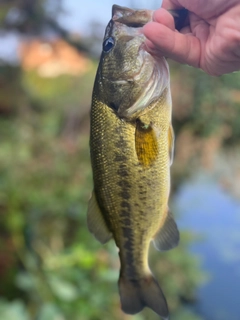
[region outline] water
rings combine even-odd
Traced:
[[[197,234],[203,237],[203,240],[195,243],[190,248],[193,252],[201,255],[203,259],[203,267],[210,275],[210,280],[198,290],[198,301],[196,304],[196,311],[206,320],[240,320],[240,200],[234,199],[206,174],[201,174],[182,186],[175,198],[175,205],[179,214],[178,224],[181,230],[188,229]]]

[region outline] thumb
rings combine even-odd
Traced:
[[[200,62],[201,50],[201,44],[199,39],[190,34],[183,34],[176,31],[172,30],[164,25],[156,22],[150,22],[143,27],[143,32],[147,39],[146,46],[150,53],[167,57],[172,59],[181,63],[187,64],[194,67],[199,67]]]

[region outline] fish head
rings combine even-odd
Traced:
[[[152,20],[153,11],[149,10],[134,10],[127,8],[114,5],[112,11],[112,18],[106,28],[105,35],[103,41],[103,47],[98,72],[97,80],[100,87],[99,94],[104,103],[114,110],[119,117],[130,121],[137,118],[139,115],[143,114],[152,102],[159,99],[163,91],[169,84],[169,72],[168,65],[164,57],[155,57],[146,51],[145,42],[145,37],[142,32],[142,27],[148,22]]]

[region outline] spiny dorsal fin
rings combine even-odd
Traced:
[[[168,134],[169,150],[170,164],[171,166],[173,162],[174,152],[174,142],[175,138],[174,135],[174,131],[172,125],[170,125],[169,128]]]
[[[159,151],[157,135],[154,129],[151,124],[147,125],[146,125],[139,120],[138,120],[136,125],[135,140],[135,146],[138,159],[140,164],[146,167],[147,167],[153,164],[153,163],[156,159],[158,155],[158,151]]]
[[[89,201],[87,215],[87,222],[89,230],[95,237],[97,240],[103,244],[107,242],[111,239],[112,235],[112,234],[109,230],[103,217],[96,199],[95,192],[93,191],[91,199]]]
[[[170,250],[178,245],[180,236],[179,237],[179,232],[177,226],[171,213],[169,212],[168,212],[166,220],[164,224],[155,235],[153,240],[155,248],[160,251]]]

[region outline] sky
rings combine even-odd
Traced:
[[[93,0],[63,0],[63,4],[64,12],[59,19],[60,24],[69,31],[78,33],[87,36],[89,29],[89,24],[93,21],[98,21],[106,26],[108,22],[111,18],[111,10],[113,4],[117,4],[121,6],[125,6],[133,8],[144,9],[155,9],[161,6],[162,0],[103,0],[99,1]],[[12,62],[17,61],[17,50],[19,38],[13,34],[5,36],[6,35],[1,34],[0,58],[4,58],[4,59]]]
[[[107,0],[98,1],[94,0],[66,0],[63,2],[66,13],[64,17],[60,21],[72,30],[87,33],[88,29],[88,25],[90,21],[96,20],[106,25],[111,17],[111,9],[113,4],[117,4],[121,6],[126,6],[133,7],[141,9],[145,8],[150,9],[156,8],[161,6],[162,1],[160,0],[115,0],[117,1]]]

